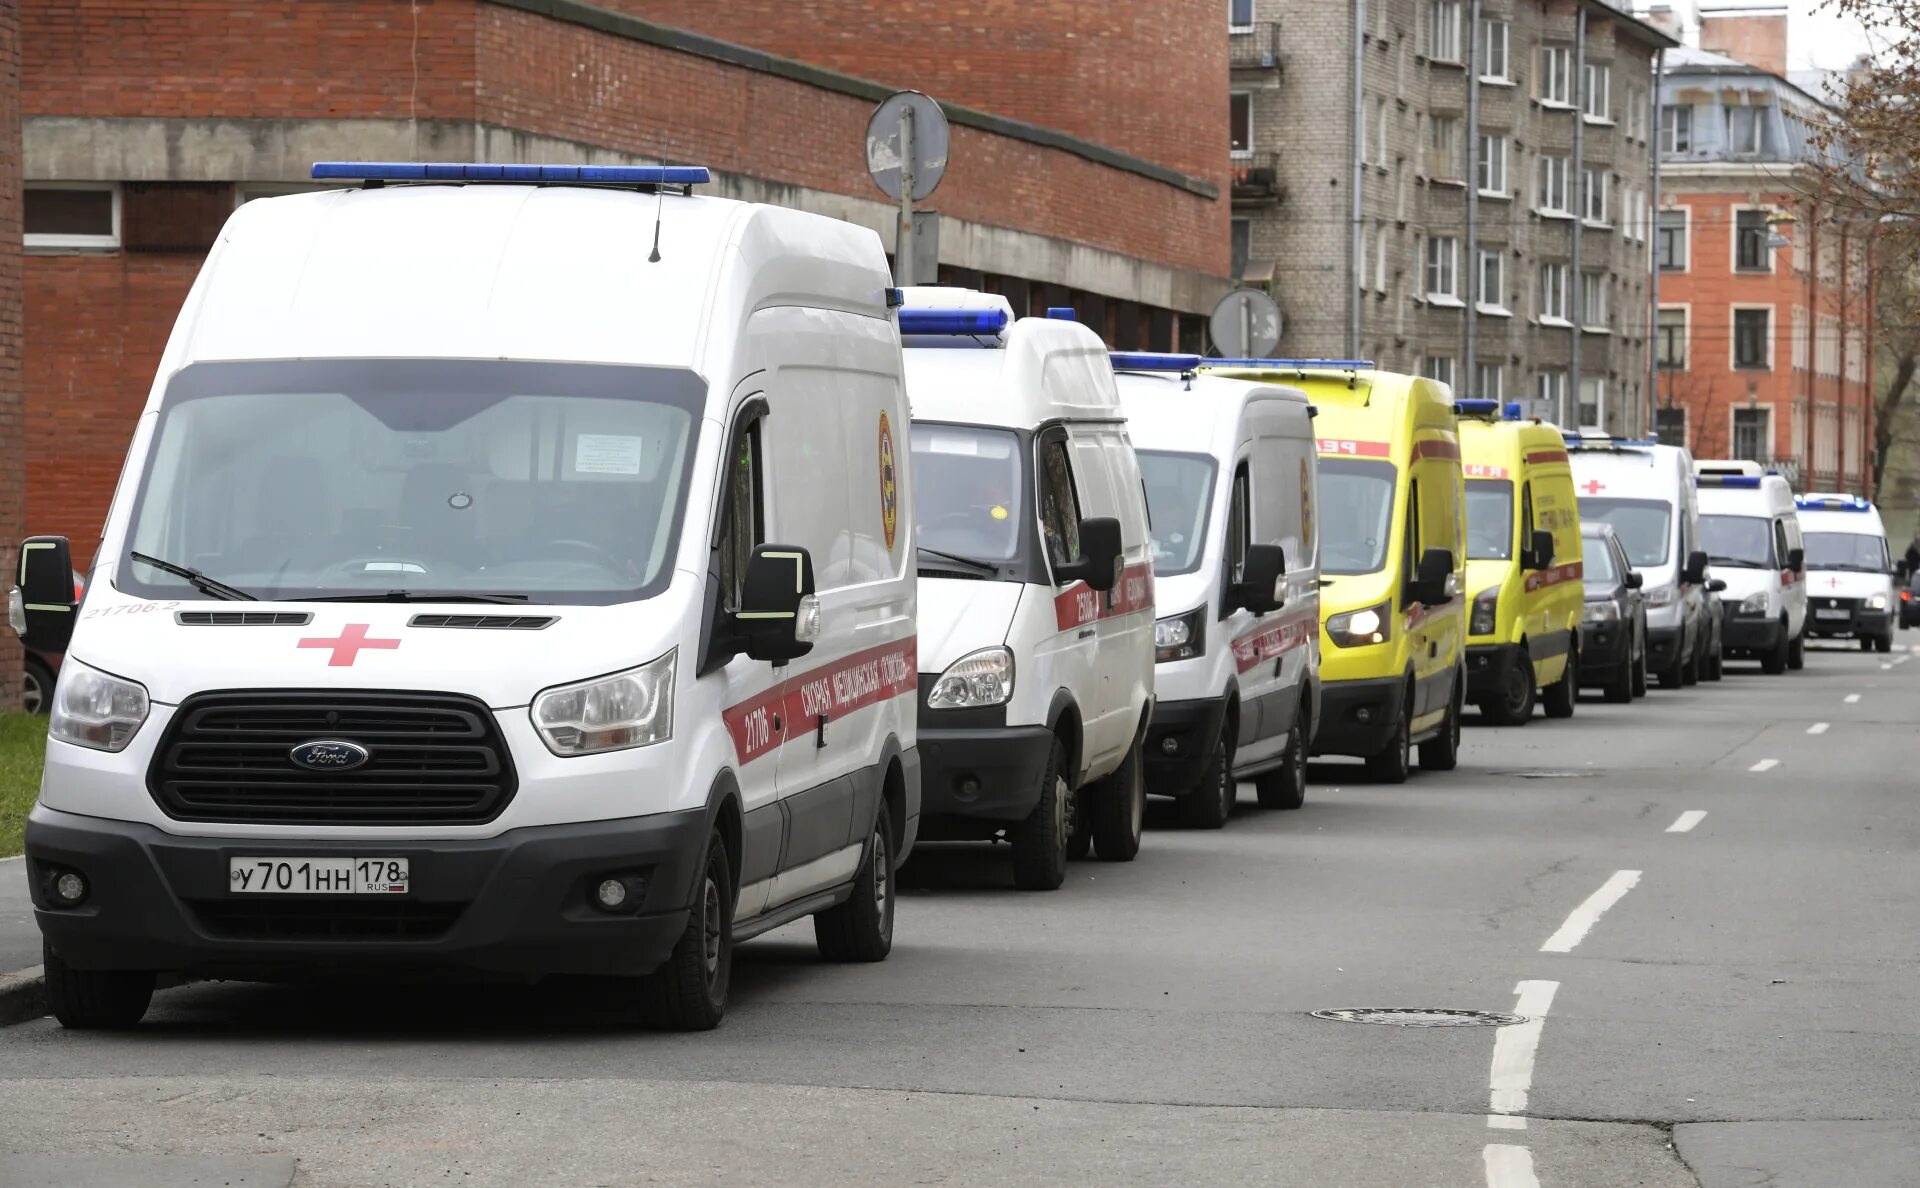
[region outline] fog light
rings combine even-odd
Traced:
[[[54,894],[63,906],[71,907],[76,906],[84,900],[88,892],[88,885],[84,877],[77,872],[69,870],[58,875],[53,883]]]
[[[596,888],[596,899],[600,907],[610,911],[619,909],[624,905],[628,897],[628,889],[622,880],[615,878],[606,878]]]
[[[1360,707],[1356,712],[1357,720],[1362,723],[1370,723],[1373,718],[1373,710],[1369,707]]]
[[[1177,753],[1180,746],[1178,738],[1174,736],[1167,736],[1162,740],[1161,747],[1164,753],[1172,755]]]
[[[965,802],[970,802],[978,798],[982,790],[982,786],[978,777],[970,773],[965,773],[958,776],[954,781],[955,794],[958,799]]]

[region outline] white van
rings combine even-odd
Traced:
[[[925,802],[921,836],[930,839],[1010,841],[1015,882],[1022,889],[1053,890],[1064,880],[1066,861],[1093,846],[1103,860],[1130,861],[1139,848],[1144,816],[1142,742],[1153,701],[1153,575],[1144,494],[1104,345],[1089,328],[1060,318],[1013,319],[1005,298],[958,288],[908,288],[900,316],[912,425],[921,625],[919,729]]]
[[[810,914],[825,958],[878,961],[891,947],[893,867],[913,846],[918,800],[909,421],[887,263],[872,231],[791,210],[692,196],[705,168],[344,164],[315,166],[315,176],[366,185],[248,203],[233,213],[184,304],[132,443],[81,609],[73,606],[65,540],[27,542],[18,619],[35,646],[65,645],[39,802],[27,823],[26,852],[54,1012],[69,1027],[128,1026],[145,1012],[156,974],[294,980],[351,968],[377,979],[443,971],[513,978],[583,973],[640,977],[635,1003],[681,1029],[712,1028],[725,1010],[734,942]]]
[[[1116,353],[1112,360],[1146,490],[1151,522],[1156,604],[1155,705],[1146,748],[1148,792],[1176,797],[1187,823],[1209,829],[1223,826],[1236,806],[1239,780],[1252,780],[1263,807],[1300,808],[1318,699],[1319,578],[1316,533],[1317,447],[1307,395],[1285,385],[1192,374],[1199,356]]]
[[[1727,655],[1759,659],[1768,675],[1803,667],[1807,618],[1807,591],[1804,576],[1804,547],[1793,495],[1785,477],[1763,470],[1757,462],[1734,460],[1700,460],[1695,463],[1699,493],[1701,541],[1716,575],[1723,580],[1724,642]]]
[[[1581,520],[1611,523],[1635,570],[1642,575],[1647,619],[1647,669],[1668,689],[1721,678],[1723,669],[1721,616],[1713,595],[1724,585],[1709,574],[1709,561],[1700,544],[1699,510],[1691,455],[1682,447],[1589,434],[1565,434],[1574,476],[1574,484]]]
[[[1891,652],[1893,644],[1897,601],[1893,578],[1893,566],[1881,517],[1872,503],[1858,496],[1841,493],[1812,493],[1796,498],[1797,513],[1804,540],[1807,597],[1809,610],[1808,635],[1812,637],[1853,637],[1864,651]]]

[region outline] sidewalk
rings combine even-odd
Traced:
[[[26,863],[20,858],[0,859],[0,1028],[38,1016],[44,1012],[41,941],[28,893]],[[14,977],[30,971],[30,976]]]

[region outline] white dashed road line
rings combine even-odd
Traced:
[[[1703,810],[1688,810],[1680,815],[1673,824],[1665,830],[1670,833],[1685,833],[1691,831],[1708,813]]]
[[[1572,912],[1560,928],[1542,945],[1540,952],[1568,953],[1582,941],[1601,916],[1639,882],[1642,872],[1635,870],[1621,870],[1610,877],[1605,884]]]
[[[1765,758],[1752,765],[1749,769],[1750,772],[1760,773],[1769,771],[1778,766],[1780,761],[1774,758]]]
[[[1483,1151],[1487,1188],[1539,1188],[1539,1182],[1534,1172],[1531,1151],[1525,1147],[1503,1144],[1487,1144]]]
[[[1830,726],[1828,722],[1815,722],[1807,728],[1806,733],[1810,735],[1820,735],[1826,733]]]
[[[1859,702],[1861,698],[1861,694],[1855,693],[1847,695],[1844,699],[1845,704],[1855,704]]]
[[[1515,1013],[1525,1018],[1525,1022],[1498,1028],[1491,1066],[1489,1128],[1525,1129],[1525,1118],[1511,1117],[1525,1111],[1533,1074],[1536,1055],[1545,1019],[1560,983],[1552,981],[1529,980],[1519,982],[1513,991],[1517,996]]]

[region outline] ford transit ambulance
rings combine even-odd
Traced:
[[[1708,558],[1700,543],[1699,506],[1690,453],[1683,447],[1597,435],[1568,433],[1566,437],[1581,520],[1611,523],[1635,570],[1642,575],[1647,619],[1647,665],[1665,689],[1720,677],[1720,616],[1708,570]]]
[[[1312,410],[1303,392],[1281,385],[1194,374],[1200,358],[1119,352],[1113,358],[1121,400],[1136,447],[1151,519],[1156,604],[1155,707],[1145,749],[1149,792],[1177,797],[1182,817],[1193,826],[1219,829],[1235,810],[1239,781],[1252,781],[1262,807],[1290,809],[1301,807],[1318,690],[1317,462]]]
[[[726,1009],[734,943],[806,915],[828,960],[878,961],[891,947],[894,866],[913,846],[919,797],[909,423],[887,262],[872,231],[793,210],[694,196],[705,168],[335,163],[314,176],[360,186],[249,202],[230,216],[183,306],[133,438],[81,607],[73,606],[65,540],[26,541],[15,611],[30,643],[67,652],[53,697],[44,782],[27,824],[26,857],[53,1011],[67,1027],[129,1026],[145,1012],[157,973],[273,981],[355,974],[373,985],[440,972],[529,981],[552,973],[634,977],[634,1003],[679,1029],[712,1028]]]
[[[1466,496],[1469,621],[1467,653],[1468,695],[1485,719],[1497,725],[1523,725],[1532,718],[1537,691],[1547,717],[1572,717],[1577,702],[1580,628],[1584,611],[1583,546],[1568,454],[1561,430],[1491,400],[1456,400]]]
[[[1014,319],[1005,298],[963,289],[907,288],[900,320],[912,417],[911,442],[918,488],[913,506],[920,579],[919,734],[925,769],[923,835],[930,840],[1008,840],[1017,887],[1052,890],[1064,882],[1066,861],[1092,848],[1103,861],[1130,861],[1139,850],[1146,806],[1142,746],[1153,703],[1154,582],[1145,497],[1105,346],[1089,328],[1062,317]]]
[[[1785,478],[1745,460],[1700,460],[1695,463],[1700,509],[1701,541],[1716,575],[1727,584],[1722,594],[1724,643],[1728,656],[1759,659],[1766,674],[1803,668],[1807,612],[1804,547],[1793,494]]]
[[[1216,374],[1283,384],[1302,390],[1316,409],[1321,592],[1320,697],[1312,753],[1361,757],[1374,779],[1398,784],[1407,778],[1415,745],[1423,770],[1450,770],[1456,765],[1465,692],[1465,517],[1459,442],[1449,388],[1426,378],[1375,370],[1369,362],[1300,360],[1230,362],[1208,368]]]
[[[1892,563],[1881,517],[1873,504],[1861,497],[1842,493],[1812,493],[1796,498],[1797,514],[1804,537],[1809,635],[1816,638],[1853,637],[1864,651],[1890,652],[1894,643],[1896,598]]]

